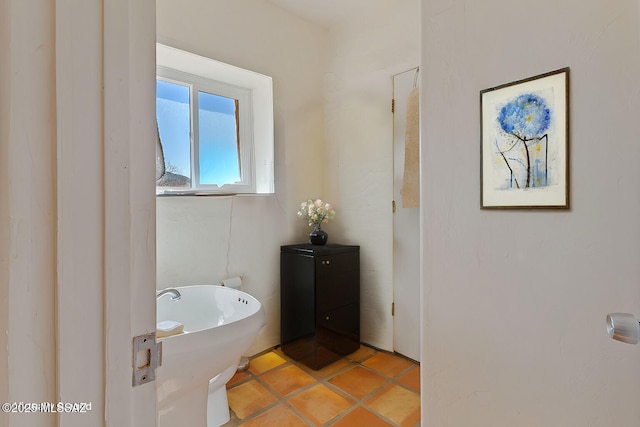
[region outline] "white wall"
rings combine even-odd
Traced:
[[[422,145],[424,228],[423,357],[423,424],[435,426],[628,426],[640,424],[640,354],[637,348],[609,340],[605,330],[605,314],[615,311],[640,313],[640,214],[638,120],[640,116],[640,58],[638,4],[635,0],[500,1],[422,0],[422,37]],[[571,66],[571,211],[482,211],[479,207],[479,90],[564,67]]]
[[[157,38],[158,42],[270,76],[274,86],[275,134],[275,196],[197,197],[161,197],[157,199],[157,219],[158,288],[199,283],[216,283],[227,277],[243,276],[243,288],[264,303],[267,319],[267,326],[251,349],[252,354],[280,343],[280,298],[279,259],[280,245],[305,242],[311,230],[296,215],[299,203],[309,197],[324,197],[322,182],[325,174],[322,87],[326,56],[327,31],[262,1],[185,0],[180,2],[157,0]]]
[[[391,304],[393,300],[393,224],[391,205],[393,198],[393,117],[391,111],[392,75],[419,65],[419,2],[415,0],[397,1],[376,1],[357,11],[356,15],[330,28],[329,62],[325,80],[325,126],[327,138],[325,192],[329,201],[335,205],[337,214],[334,221],[326,226],[330,241],[361,245],[361,340],[387,350],[393,350],[393,320],[391,314]]]

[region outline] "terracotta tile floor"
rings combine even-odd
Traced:
[[[359,350],[318,371],[313,370],[289,358],[279,348],[251,358],[249,370],[237,373],[227,384],[229,405],[231,409],[231,419],[224,427],[308,427],[420,427],[420,394],[419,383],[420,365],[399,356],[362,345]]]

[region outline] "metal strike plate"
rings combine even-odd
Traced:
[[[154,381],[156,376],[156,368],[162,365],[162,342],[157,342],[155,332],[144,335],[133,337],[133,370],[132,383],[134,387]]]

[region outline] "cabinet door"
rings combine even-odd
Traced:
[[[316,303],[317,312],[321,313],[359,301],[359,253],[355,251],[343,253],[316,257],[315,263],[316,273]]]
[[[281,257],[281,340],[283,344],[299,338],[313,335],[315,330],[314,283],[314,259],[307,256],[282,252]]]
[[[316,318],[316,334],[318,343],[339,354],[347,354],[356,350],[359,346],[359,303],[354,303],[326,312],[319,314]]]

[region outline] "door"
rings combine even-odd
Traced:
[[[132,336],[155,331],[155,203],[154,179],[155,33],[155,0],[80,0],[32,1],[2,1],[2,24],[0,44],[11,53],[2,59],[1,75],[10,77],[0,96],[0,121],[3,127],[0,158],[2,169],[21,173],[3,176],[0,233],[4,241],[0,256],[10,253],[12,277],[5,263],[0,261],[3,291],[6,278],[11,295],[12,312],[3,309],[0,358],[0,395],[53,404],[0,416],[0,425],[79,427],[83,426],[152,427],[156,425],[156,400],[155,383],[132,388]]]
[[[132,386],[133,366],[133,337],[156,331],[155,170],[156,123],[155,116],[155,89],[156,85],[155,4],[155,0],[110,0],[104,3],[103,75],[104,89],[104,149],[105,295],[105,323],[106,359],[105,374],[106,426],[153,427],[157,426],[157,397],[155,381],[136,386]],[[140,364],[150,357],[140,358]]]
[[[85,0],[56,2],[56,79],[58,143],[58,291],[57,354],[59,395],[62,401],[79,402],[92,401],[92,409],[86,414],[59,414],[59,426],[154,427],[156,423],[156,382],[134,387],[132,383],[133,369],[133,337],[155,330],[155,0],[109,0]]]
[[[394,351],[420,362],[420,305],[419,268],[420,208],[404,208],[401,190],[403,185],[405,165],[405,146],[407,115],[407,102],[411,92],[418,82],[417,76],[418,68],[414,69],[395,75],[393,81],[394,113],[393,117],[394,131],[393,143],[394,147],[394,201],[395,211],[393,217],[393,270],[394,316],[393,320],[394,328]]]

